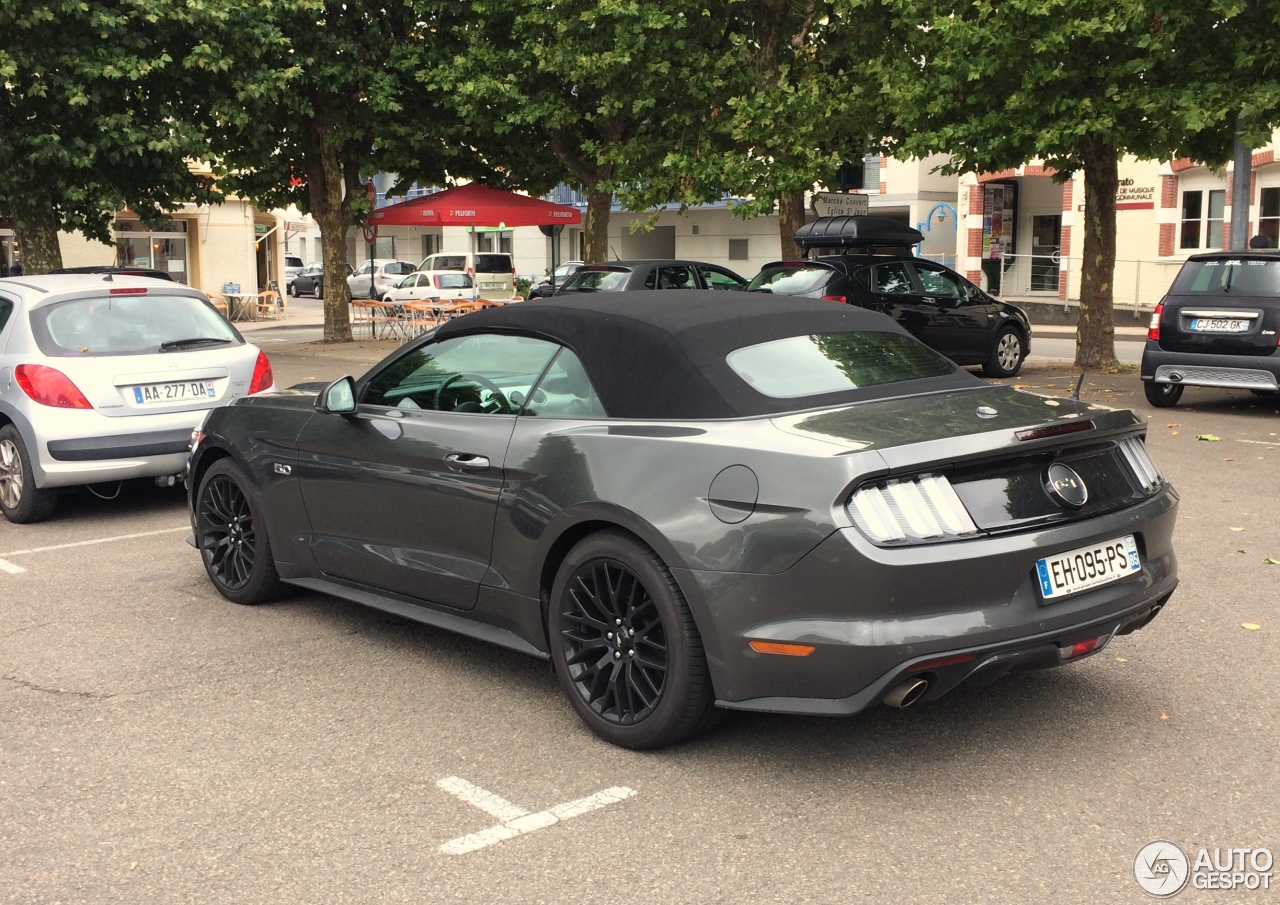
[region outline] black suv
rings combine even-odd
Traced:
[[[1142,358],[1141,373],[1146,397],[1153,406],[1168,407],[1177,404],[1186,385],[1246,389],[1262,395],[1280,392],[1280,255],[1275,252],[1211,252],[1190,257],[1153,313]]]
[[[868,216],[821,217],[799,228],[793,239],[807,253],[805,260],[768,263],[750,283],[748,290],[817,298],[857,305],[889,315],[918,339],[961,365],[981,365],[987,377],[1010,377],[1017,374],[1030,349],[1031,324],[1023,310],[992,297],[949,268],[914,256],[913,247],[924,239],[920,231],[886,218]]]

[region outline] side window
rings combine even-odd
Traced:
[[[701,272],[708,289],[723,290],[736,290],[745,288],[746,284],[739,281],[729,274],[708,268],[702,268]]]
[[[0,333],[3,332],[14,309],[14,303],[6,298],[0,297]]]
[[[916,268],[917,274],[926,295],[941,298],[964,298],[966,293],[959,277],[946,271],[930,268],[917,263]]]
[[[850,278],[856,284],[868,290],[872,289],[871,278],[871,272],[869,268],[864,268],[854,272]]]
[[[544,340],[506,334],[472,334],[428,343],[384,366],[367,384],[361,398],[361,404],[413,410],[498,414],[515,414],[542,372],[559,347]]]
[[[578,357],[569,348],[562,348],[542,380],[533,391],[531,396],[525,400],[520,415],[552,418],[604,419],[607,415]]]
[[[372,264],[369,260],[365,260],[355,272],[355,275],[365,275],[371,272]]]
[[[643,289],[653,289],[657,288],[657,271],[654,269],[650,269],[646,276]]]
[[[683,266],[666,266],[659,268],[658,289],[696,289],[697,285],[690,268]]]
[[[879,265],[874,268],[875,291],[882,294],[910,294],[914,291],[907,265],[902,262],[894,262]]]

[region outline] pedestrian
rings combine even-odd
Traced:
[[[23,269],[21,263],[16,261],[9,267],[8,275],[12,277],[21,276],[23,273]]]
[[[1249,243],[1249,249],[1272,249],[1276,247],[1276,243],[1274,239],[1268,235],[1259,233],[1252,238]]]

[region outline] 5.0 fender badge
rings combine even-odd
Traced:
[[[1087,503],[1089,495],[1087,486],[1081,477],[1069,466],[1059,463],[1053,463],[1047,469],[1045,479],[1045,491],[1049,497],[1059,504],[1072,509],[1079,509]]]

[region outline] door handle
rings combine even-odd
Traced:
[[[445,456],[444,461],[451,466],[455,466],[472,469],[482,469],[490,467],[490,462],[488,458],[480,455],[465,453],[453,453]]]

